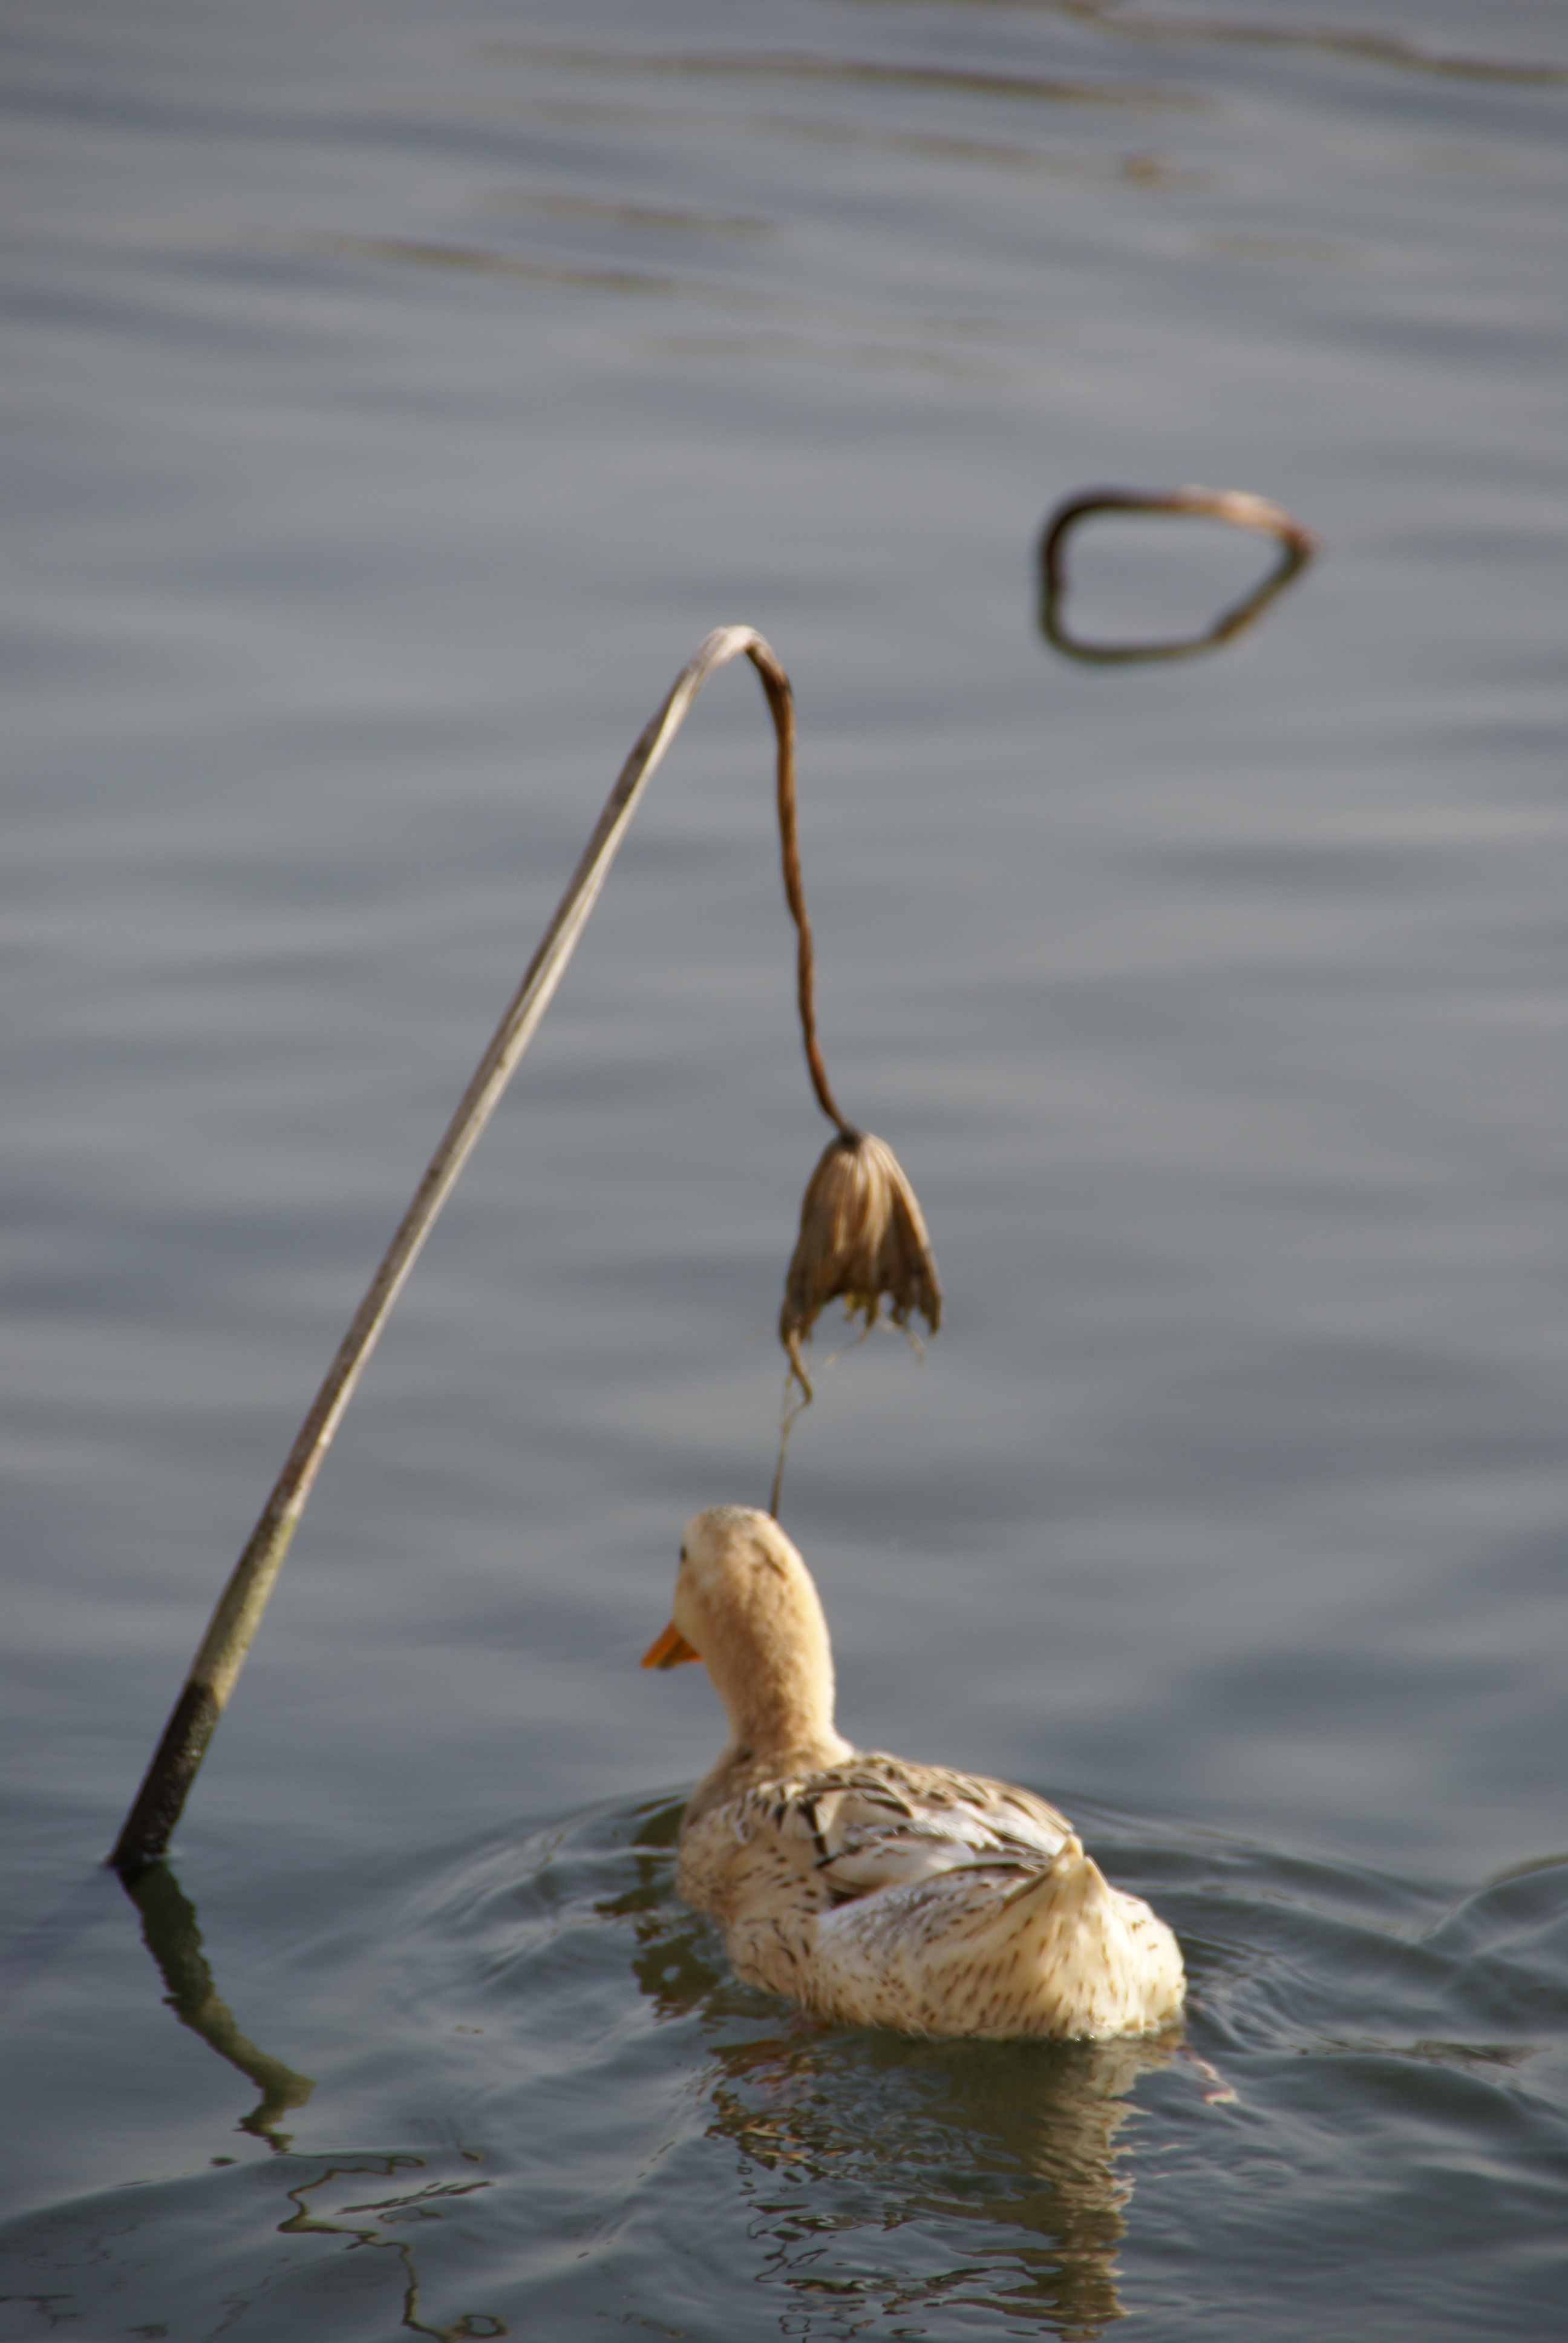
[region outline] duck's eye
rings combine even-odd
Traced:
[[[679,1561],[684,1564],[689,1560],[688,1551],[684,1544],[680,1546],[679,1554]]]

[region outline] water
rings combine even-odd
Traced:
[[[1563,795],[1562,208],[1568,48],[1559,11],[1389,2],[1334,20],[1251,4],[1193,12],[778,2],[714,12],[596,5],[6,10],[3,2336],[1093,2335],[1121,2312],[1156,2338],[1556,2336],[1568,2288],[1561,1103],[1567,944]],[[898,1149],[932,1229],[949,1315],[923,1364],[879,1339],[824,1376],[795,1432],[783,1516],[819,1574],[837,1644],[844,1728],[870,1744],[1017,1778],[1080,1821],[1113,1876],[1149,1896],[1182,1937],[1193,2000],[1183,2040],[1102,2049],[928,2045],[803,2029],[729,1975],[672,1887],[672,1833],[717,1712],[699,1674],[640,1677],[697,1506],[763,1499],[773,1468],[781,1364],[772,1341],[799,1193],[820,1143],[793,1026],[763,710],[744,671],[707,688],[638,822],[578,961],[401,1303],[327,1467],[147,1921],[94,1865],[113,1839],[223,1574],[631,739],[709,627],[760,627],[793,673],[823,1041],[845,1107]],[[1322,555],[1250,631],[1211,657],[1088,668],[1050,651],[1037,628],[1035,539],[1048,510],[1092,484],[1193,480],[1276,498],[1318,533]],[[1073,617],[1086,637],[1199,632],[1270,556],[1259,541],[1170,521],[1106,521],[1073,549]]]

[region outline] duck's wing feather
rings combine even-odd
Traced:
[[[1042,1799],[999,1782],[871,1754],[776,1785],[769,1819],[794,1860],[814,1874],[834,1906],[960,1869],[977,1867],[1036,1875],[1058,1855],[1070,1835],[1070,1824]]]

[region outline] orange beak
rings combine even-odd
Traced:
[[[686,1662],[700,1661],[701,1654],[684,1638],[672,1621],[650,1646],[640,1661],[641,1667],[667,1669]]]

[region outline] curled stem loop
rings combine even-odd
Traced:
[[[1317,538],[1283,508],[1253,492],[1190,486],[1164,492],[1101,488],[1076,494],[1056,508],[1040,536],[1040,628],[1052,647],[1064,655],[1090,664],[1123,664],[1188,658],[1219,648],[1249,628],[1318,550]],[[1148,642],[1095,643],[1072,634],[1064,617],[1067,596],[1066,547],[1072,532],[1090,516],[1103,512],[1173,515],[1206,518],[1271,536],[1281,548],[1277,561],[1258,584],[1228,608],[1207,628],[1191,637]]]

